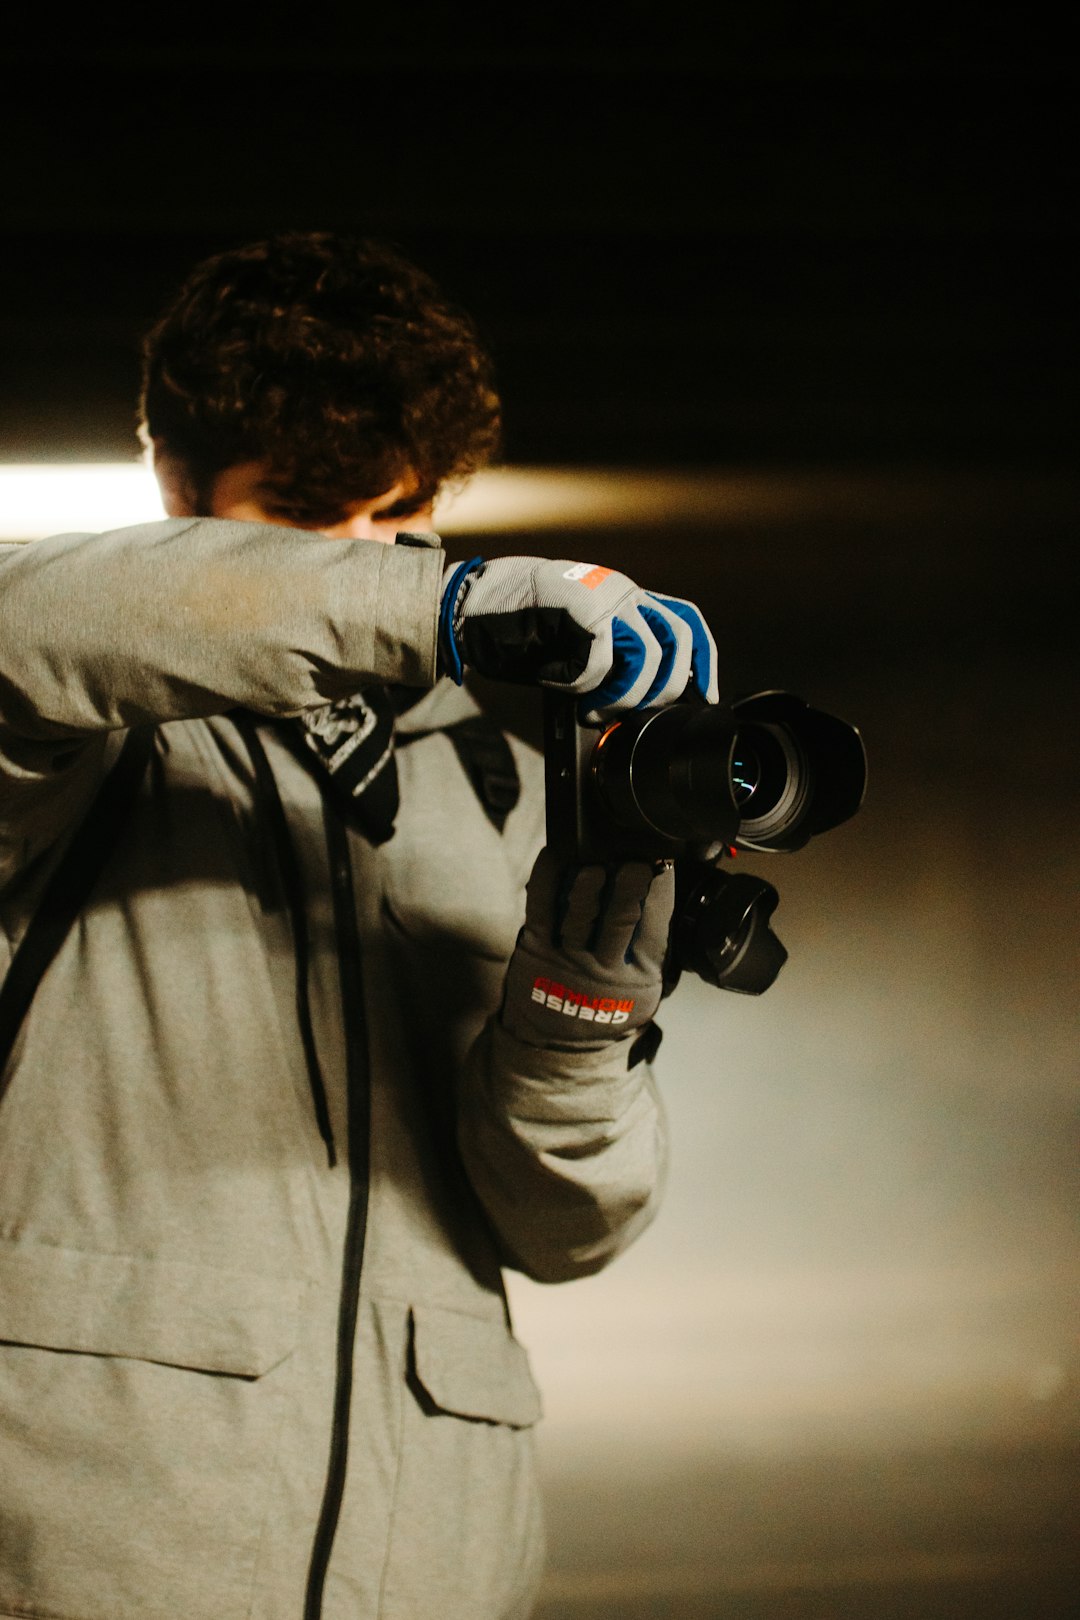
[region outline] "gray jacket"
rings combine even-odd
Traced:
[[[486,816],[443,729],[476,708],[467,691],[434,680],[442,551],[333,540],[263,524],[176,520],[96,536],[76,535],[9,549],[0,561],[0,969],[11,959],[46,882],[132,726],[156,725],[155,751],[126,833],[39,990],[12,1057],[0,1113],[0,1615],[70,1620],[479,1620],[528,1614],[538,1581],[543,1541],[529,1434],[541,1411],[524,1353],[510,1332],[501,1266],[554,1282],[598,1270],[648,1223],[659,1191],[664,1133],[647,1064],[628,1065],[629,1038],[583,1054],[520,1044],[494,1017],[522,913],[524,882],[542,838],[542,761],[512,740],[524,792],[500,834]],[[400,721],[401,807],[393,839],[378,848],[345,833],[352,890],[342,904],[342,860],[328,852],[320,790],[272,722],[348,693],[369,679],[432,687]],[[264,801],[231,710],[255,710],[302,878],[310,950],[307,983],[327,1114],[321,1133],[297,1020],[297,956]]]

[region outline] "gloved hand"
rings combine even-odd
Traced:
[[[531,557],[510,557],[485,561],[480,558],[448,568],[444,577],[439,639],[441,668],[460,683],[464,665],[494,679],[547,686],[564,692],[590,695],[585,718],[598,718],[601,711],[626,710],[671,704],[692,686],[709,702],[717,702],[715,643],[703,618],[692,603],[642,590],[626,576],[605,567]]]
[[[658,869],[640,861],[610,865],[563,866],[548,849],[541,850],[528,883],[525,922],[507,970],[500,1022],[517,1039],[542,1047],[594,1046],[637,1030],[652,1019],[661,1000],[662,972],[674,901],[674,873],[669,863]]]

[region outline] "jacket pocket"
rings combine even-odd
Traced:
[[[530,1369],[526,1352],[501,1322],[442,1309],[416,1306],[411,1313],[411,1372],[434,1411],[519,1428],[533,1426],[542,1415],[541,1400]]]
[[[403,1409],[400,1463],[384,1592],[386,1620],[406,1620],[423,1613],[514,1618],[530,1612],[541,1573],[544,1538],[531,1432],[542,1411],[525,1352],[503,1322],[434,1307],[415,1306],[410,1313],[407,1380],[411,1394]]]
[[[0,1611],[83,1620],[239,1620],[248,1612],[255,1556],[289,1360],[296,1341],[305,1286],[300,1280],[262,1277],[173,1262],[22,1244],[0,1243]]]

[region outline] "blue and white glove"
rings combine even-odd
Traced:
[[[500,1022],[515,1038],[539,1047],[593,1049],[642,1029],[653,1017],[663,994],[663,971],[675,896],[674,872],[668,862],[658,868],[643,862],[575,866],[562,864],[547,847],[540,852],[528,884],[525,922],[508,966]]]
[[[460,683],[465,665],[493,679],[522,684],[536,684],[589,698],[583,718],[598,719],[601,711],[625,711],[671,704],[692,687],[710,704],[718,700],[715,644],[701,613],[691,602],[642,590],[626,576],[603,566],[531,557],[509,557],[485,561],[479,558],[447,568],[444,580],[439,635],[441,669]]]

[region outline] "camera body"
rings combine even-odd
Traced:
[[[671,989],[685,968],[720,988],[758,995],[773,982],[787,955],[768,923],[778,901],[776,890],[758,877],[721,872],[720,862],[740,849],[791,852],[853,815],[863,800],[866,780],[866,755],[857,729],[788,693],[770,690],[714,706],[693,700],[616,717],[597,727],[581,723],[576,699],[545,692],[544,737],[548,845],[563,859],[577,863],[674,860],[676,876],[676,906],[665,986]]]

